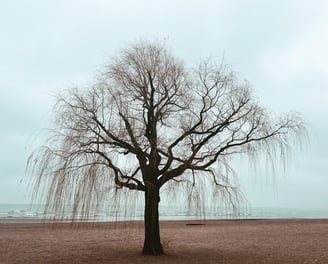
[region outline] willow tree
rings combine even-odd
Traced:
[[[117,193],[125,189],[144,193],[145,203],[144,217],[145,233],[143,254],[159,255],[164,254],[160,239],[159,216],[160,189],[169,183],[176,185],[188,184],[194,189],[200,181],[210,183],[213,188],[232,195],[236,189],[230,182],[229,162],[233,156],[240,155],[255,157],[264,154],[271,158],[287,153],[290,138],[299,135],[303,128],[303,123],[297,114],[288,114],[276,119],[253,98],[248,82],[240,82],[227,66],[202,62],[195,68],[188,68],[170,53],[165,46],[157,43],[141,42],[126,48],[106,66],[96,79],[95,84],[88,88],[80,89],[71,89],[56,97],[57,101],[54,107],[54,127],[47,141],[31,155],[28,163],[35,177],[35,193],[43,193],[46,200],[46,210],[52,210],[59,215],[64,211],[67,204],[73,204],[72,211],[73,217],[78,214],[85,216],[99,204],[105,193]]]

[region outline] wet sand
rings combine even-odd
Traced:
[[[323,219],[311,220],[248,220],[208,221],[204,223],[187,221],[169,221],[161,222],[162,243],[167,255],[157,257],[141,255],[143,239],[143,222],[97,223],[72,224],[66,223],[51,224],[47,223],[12,223],[0,221],[0,263],[116,263],[255,263],[328,263],[328,220]]]

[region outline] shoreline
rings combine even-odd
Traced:
[[[234,219],[267,218],[271,219],[282,218],[328,218],[328,209],[318,208],[299,208],[277,207],[258,207],[250,206],[246,208],[239,208],[238,212],[234,213],[229,209],[220,208],[209,206],[204,207],[202,213],[194,211],[184,206],[173,206],[173,207],[162,204],[160,208],[160,220],[187,220],[192,219],[196,220],[203,219]],[[41,219],[46,218],[51,219],[55,216],[51,213],[45,216],[43,209],[43,204],[0,204],[0,220],[5,218],[20,219],[18,218],[31,219]],[[90,219],[87,221],[110,221],[143,220],[144,208],[139,206],[127,214],[121,210],[103,209],[90,212]],[[63,214],[67,221],[71,218],[70,212],[68,211]]]
[[[22,223],[31,224],[50,224],[63,223],[69,224],[80,223],[124,223],[139,222],[143,222],[143,219],[109,220],[102,220],[88,219],[84,220],[80,219],[62,219],[40,218],[18,217],[0,217],[0,224],[18,224]],[[257,221],[257,220],[261,221],[265,220],[270,221],[277,221],[281,220],[282,221],[286,220],[293,221],[303,220],[314,221],[327,220],[328,222],[328,217],[289,217],[291,218],[285,217],[266,217],[232,218],[218,218],[190,219],[186,218],[170,219],[161,219],[158,221],[163,222],[210,222],[233,221]]]
[[[203,224],[196,220],[170,221],[161,221],[161,239],[166,255],[158,257],[146,256],[141,255],[144,234],[143,221],[117,222],[78,222],[73,224],[60,222],[54,223],[47,222],[41,223],[5,223],[0,221],[0,263],[8,264],[29,263],[61,263],[65,264],[78,263],[160,263],[179,263],[183,264],[198,263],[223,263],[227,264],[248,263],[328,263],[328,219],[252,219],[237,220],[207,220]]]

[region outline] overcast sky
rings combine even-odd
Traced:
[[[58,0],[54,1],[38,0],[0,0],[0,203],[28,203],[27,190],[28,178],[24,171],[28,154],[32,151],[31,146],[38,140],[33,137],[43,128],[48,127],[53,94],[57,91],[75,85],[84,85],[91,81],[96,71],[122,48],[138,39],[160,40],[165,39],[175,55],[185,60],[188,65],[196,64],[200,58],[214,57],[230,63],[241,79],[245,78],[249,81],[261,103],[274,112],[280,113],[292,110],[301,112],[307,123],[310,141],[302,151],[295,151],[285,175],[277,174],[273,180],[262,172],[255,174],[245,166],[235,168],[240,178],[240,186],[253,206],[262,206],[328,209],[328,48],[328,1],[324,0],[252,0],[171,0]]]

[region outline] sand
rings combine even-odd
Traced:
[[[151,256],[142,256],[141,251],[143,240],[143,222],[99,223],[89,223],[81,225],[72,225],[65,223],[58,224],[40,223],[4,223],[0,221],[0,263],[122,263],[250,263],[254,264],[261,263],[328,263],[328,220],[318,220],[252,220],[206,221],[204,225],[189,225],[196,222],[180,221],[169,221],[161,222],[162,242],[167,255],[157,257]]]

